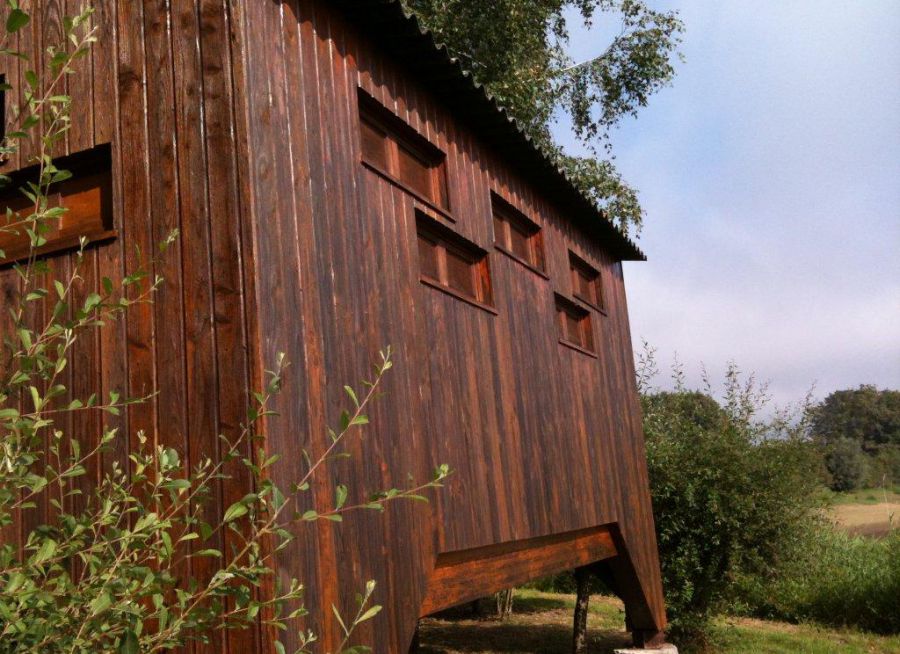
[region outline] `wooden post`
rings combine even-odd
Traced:
[[[513,606],[514,588],[508,588],[496,594],[497,610],[498,617],[502,621],[508,619],[511,614]]]
[[[577,595],[574,613],[573,638],[573,654],[584,654],[587,650],[587,622],[590,594],[590,575],[587,567],[580,567],[575,570],[576,591]]]

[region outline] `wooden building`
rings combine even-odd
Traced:
[[[123,388],[133,395],[158,387],[153,405],[132,407],[121,419],[122,430],[155,432],[190,460],[217,452],[217,432],[233,433],[245,413],[247,387],[260,385],[265,369],[282,350],[293,363],[267,436],[269,450],[286,455],[275,476],[295,479],[300,446],[317,451],[345,398],[341,387],[366,375],[375,352],[390,343],[396,354],[385,397],[374,406],[366,438],[353,444],[353,459],[333,467],[318,489],[324,504],[338,481],[360,493],[427,476],[437,463],[448,463],[456,473],[431,504],[396,504],[385,515],[364,514],[310,531],[282,554],[280,572],[305,580],[311,607],[350,606],[360,583],[375,578],[386,610],[360,634],[379,652],[406,652],[420,616],[547,574],[599,562],[626,602],[629,626],[639,644],[656,638],[665,620],[621,263],[643,254],[583,197],[467,74],[392,0],[95,0],[99,41],[68,84],[78,114],[64,147],[77,180],[61,192],[89,205],[51,241],[52,266],[69,269],[74,234],[91,238],[86,281],[122,277],[138,265],[134,245],[148,251],[174,227],[182,236],[155,271],[167,279],[154,304],[135,307],[125,321],[80,346],[70,365],[74,390]],[[82,0],[40,0],[33,22],[18,35],[19,47],[37,53],[57,39],[60,19]],[[269,651],[265,634],[242,631],[215,645],[216,651]],[[310,624],[331,644],[339,627],[326,615],[314,614]],[[0,300],[15,293],[18,280],[8,266],[0,268]],[[216,498],[220,509],[244,495],[239,477]],[[17,89],[22,69],[0,70]],[[86,415],[78,428],[97,430],[96,419]],[[22,167],[27,152],[2,170]]]

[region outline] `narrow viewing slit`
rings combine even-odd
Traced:
[[[602,284],[602,276],[598,270],[570,251],[569,256],[571,276],[574,296],[594,308],[606,312],[605,299]]]
[[[41,242],[35,250],[42,255],[77,248],[82,237],[90,243],[114,237],[112,198],[111,153],[108,144],[55,160],[58,169],[72,172],[72,177],[51,186],[47,197],[49,208],[65,207],[67,211],[55,219],[47,221],[44,231],[40,233]],[[25,231],[25,222],[33,213],[32,203],[18,189],[28,182],[36,180],[40,172],[35,166],[10,173],[10,183],[0,191],[0,253],[0,265],[20,260],[28,256],[31,248],[31,239]],[[11,222],[6,219],[7,209],[13,212]]]
[[[420,270],[420,275],[423,282],[449,291],[460,298],[470,300],[483,305],[492,306],[493,299],[487,253],[417,210],[416,217],[417,236]]]
[[[361,157],[363,162],[405,189],[441,209],[448,210],[449,204],[445,164],[445,154],[412,128],[360,89],[359,97],[360,139]]]
[[[556,307],[560,340],[565,344],[572,345],[591,353],[595,352],[592,323],[590,312],[559,294],[555,294]]]
[[[540,227],[511,205],[494,193],[492,193],[492,205],[494,228],[494,237],[497,248],[533,269],[542,272],[546,269],[543,239]]]

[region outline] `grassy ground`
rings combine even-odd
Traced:
[[[848,533],[873,537],[882,537],[890,531],[892,518],[895,528],[900,518],[900,493],[896,490],[866,489],[833,494],[833,505],[830,511],[837,524]]]
[[[441,619],[431,618],[424,620],[420,629],[422,654],[570,654],[574,596],[522,590],[517,592],[513,617],[502,623],[493,618],[476,618],[462,610]],[[855,632],[746,619],[722,620],[716,627],[714,651],[723,654],[900,654],[900,637],[883,637]],[[628,646],[629,638],[623,627],[624,615],[621,603],[613,598],[597,597],[592,599],[589,620],[589,653],[594,654],[610,654],[614,648]]]
[[[831,497],[835,505],[844,505],[848,504],[852,505],[863,504],[869,505],[881,503],[886,501],[895,503],[900,502],[900,487],[897,488],[884,490],[880,488],[872,489],[863,489],[839,493],[833,493]],[[887,496],[885,499],[885,492]]]

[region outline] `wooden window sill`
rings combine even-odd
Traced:
[[[506,247],[499,243],[494,243],[495,247],[497,250],[513,260],[522,265],[532,272],[545,279],[546,281],[550,279],[549,275],[544,271],[536,267],[507,249]]]
[[[597,359],[599,358],[596,352],[587,349],[581,346],[566,339],[560,338],[558,341],[560,344],[592,358]]]
[[[596,304],[584,298],[578,294],[573,294],[573,298],[579,303],[600,313],[607,317],[608,311]]]
[[[42,257],[59,254],[67,251],[78,250],[82,236],[87,240],[86,248],[116,239],[118,235],[117,230],[106,230],[100,232],[52,240],[36,250],[36,257]],[[7,257],[0,261],[0,266],[5,266],[26,261],[30,255],[30,251],[20,249],[16,251],[6,252]]]
[[[479,301],[456,290],[433,280],[423,274],[420,278],[421,283],[429,287],[442,292],[470,305],[493,315],[499,315],[499,313],[494,307]]]
[[[448,209],[441,207],[417,191],[413,189],[397,178],[373,163],[363,159],[361,163],[364,167],[373,172],[401,190],[414,197],[425,206],[450,222],[455,223],[456,219],[451,214]]]

